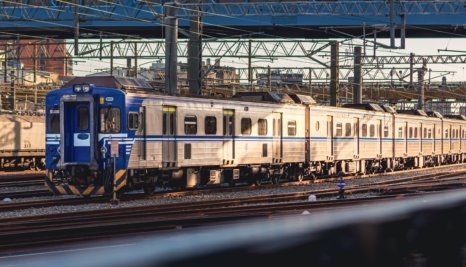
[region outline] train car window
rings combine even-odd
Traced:
[[[342,136],[342,123],[337,123],[336,125],[335,132],[335,136],[338,137]]]
[[[418,127],[414,127],[414,138],[417,138],[418,134]]]
[[[374,137],[375,135],[375,125],[371,124],[369,129],[370,137]]]
[[[427,138],[427,128],[423,128],[423,133],[424,131],[423,138]],[[422,128],[421,127],[421,129],[422,129]]]
[[[456,129],[456,136],[455,134],[456,138],[459,138],[459,131],[460,130]]]
[[[244,135],[251,135],[252,122],[250,118],[242,118],[241,121],[241,134]]]
[[[129,112],[128,115],[128,129],[131,130],[138,130],[139,126],[139,114],[135,112]]]
[[[162,131],[162,132],[165,136],[167,133],[167,115],[168,117],[167,113],[163,113],[163,118],[162,116],[163,121],[162,126],[163,124]]]
[[[216,134],[217,130],[217,122],[216,117],[212,116],[206,116],[205,119],[205,134]]]
[[[258,122],[258,135],[263,136],[267,135],[267,120],[265,119],[259,119]]]
[[[48,127],[49,133],[54,134],[59,134],[60,132],[60,118],[59,109],[53,109],[53,108],[49,110],[48,118],[49,122]]]
[[[362,137],[366,137],[367,135],[367,124],[362,124]]]
[[[175,113],[173,112],[171,112],[169,113],[170,117],[170,135],[174,135],[175,133]]]
[[[351,136],[351,130],[352,126],[351,128],[351,123],[346,123],[345,126],[345,135],[346,137]]]
[[[319,121],[316,121],[315,128],[316,131],[319,131],[320,127],[320,125]]]
[[[427,133],[427,135],[428,133],[427,138],[432,138],[432,129],[428,129]]]
[[[409,138],[413,138],[413,128],[411,127],[409,127]]]
[[[288,136],[295,136],[296,134],[296,121],[288,121]]]
[[[403,138],[403,127],[399,127],[398,130],[398,138]]]
[[[445,138],[448,138],[448,129],[446,129],[445,132]]]
[[[384,126],[384,137],[388,137],[389,135],[389,127],[388,126]]]
[[[89,111],[87,107],[79,107],[78,110],[78,126],[79,130],[83,131],[88,129],[89,127]]]
[[[121,126],[120,113],[120,109],[117,107],[105,107],[100,110],[100,132],[103,133],[115,133],[120,132]]]
[[[186,117],[185,115],[184,126],[184,130],[185,134],[189,135],[193,135],[197,134],[197,117],[193,115],[187,115]]]
[[[223,135],[233,136],[234,134],[234,116],[225,116],[224,114],[223,119]],[[228,128],[228,132],[227,134],[227,130]]]

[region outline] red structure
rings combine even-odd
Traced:
[[[4,51],[8,49],[8,69],[24,68],[24,70],[40,71],[44,71],[57,74],[60,76],[66,76],[73,75],[72,61],[65,44],[63,44],[63,40],[21,39],[23,40],[9,41],[4,41],[0,42],[0,50]],[[20,64],[18,67],[18,58]]]

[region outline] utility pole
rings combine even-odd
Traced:
[[[270,66],[268,66],[267,69],[267,83],[269,93],[271,91],[272,83],[272,75]]]
[[[11,111],[15,111],[16,94],[15,89],[15,76],[14,71],[11,71],[10,76],[11,76],[10,87],[10,109]]]
[[[126,75],[127,77],[131,77],[132,61],[130,57],[128,57],[127,59],[127,63],[126,70],[127,68]]]
[[[418,109],[423,110],[425,109],[425,96],[424,79],[425,71],[427,70],[426,67],[426,61],[427,60],[423,59],[423,64],[422,68],[418,69]]]
[[[249,39],[248,46],[248,80],[250,84],[250,90],[251,92],[254,91],[253,88],[253,82],[252,65],[252,43],[251,39]]]
[[[79,0],[75,0],[74,15],[74,55],[77,56],[79,55],[79,39],[80,31],[79,12],[79,7],[80,5]]]
[[[331,67],[330,88],[330,106],[337,106],[337,93],[339,90],[339,74],[338,76],[339,70],[339,43],[337,42],[332,42],[331,47],[331,64],[330,69]]]
[[[415,54],[414,53],[410,53],[409,63],[410,65],[410,78],[409,87],[411,88],[415,87],[413,85],[413,76],[414,72],[413,74],[414,58]]]
[[[110,76],[113,76],[114,64],[113,62],[114,58],[114,43],[112,40],[110,43]]]
[[[395,6],[394,1],[396,0],[389,0],[389,8],[390,8],[389,12],[390,20],[389,24],[390,32],[390,47],[392,48],[396,48],[395,43]]]
[[[354,46],[354,69],[353,90],[353,104],[361,104],[362,102],[362,61],[361,48],[360,46],[356,46],[355,48]]]
[[[198,13],[198,16],[190,18],[190,27],[188,47],[188,71],[189,91],[190,95],[201,95],[202,79],[202,40],[201,36],[202,32],[202,23],[200,13]],[[195,9],[199,12],[199,7]],[[200,1],[197,2],[200,3]]]
[[[177,91],[177,49],[178,27],[178,20],[176,16],[176,2],[168,2],[164,4],[165,16],[165,49],[166,53],[165,58],[165,91],[170,95],[175,95]]]
[[[406,17],[403,13],[401,16],[400,14],[401,24],[401,34],[400,39],[401,37],[401,43],[400,47],[401,49],[405,49],[405,45],[406,29]]]
[[[33,81],[34,85],[36,84],[37,80],[37,45],[35,42],[33,45]],[[66,68],[68,66],[65,66],[65,70]]]
[[[7,79],[8,71],[7,73],[8,67],[8,52],[9,48],[8,43],[5,45],[4,62],[4,83],[7,83]]]
[[[135,42],[134,45],[134,73],[133,77],[137,79],[138,77],[138,57],[137,42]]]

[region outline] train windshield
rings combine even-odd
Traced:
[[[113,107],[107,106],[109,107],[105,107],[100,110],[100,132],[103,133],[116,133],[120,132],[121,125],[120,114],[120,109],[117,107]]]

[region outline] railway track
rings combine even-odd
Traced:
[[[246,218],[277,216],[288,214],[299,214],[305,211],[314,211],[326,209],[332,209],[355,205],[379,203],[397,198],[415,196],[419,196],[419,193],[408,193],[413,188],[403,191],[399,190],[395,192],[392,185],[390,192],[386,191],[384,196],[342,200],[336,200],[312,202],[302,201],[302,196],[298,195],[293,198],[286,196],[270,199],[270,196],[244,199],[235,199],[216,201],[205,201],[193,203],[183,203],[140,207],[125,208],[73,213],[0,220],[0,251],[29,248],[44,244],[63,243],[102,238],[106,236],[115,236],[132,233],[184,228],[204,225],[224,223]],[[425,185],[422,185],[422,190],[426,189]],[[464,178],[461,184],[465,185]],[[402,188],[399,183],[397,188]]]
[[[259,187],[255,186],[242,186],[222,188],[214,188],[192,189],[177,191],[156,192],[153,196],[148,196],[141,194],[128,194],[121,197],[122,201],[157,198],[182,197],[203,194],[255,190],[274,187],[278,185],[270,185],[266,184]],[[93,203],[108,203],[108,197],[101,197],[81,198],[77,197],[69,198],[61,198],[59,197],[55,199],[21,202],[0,203],[0,210],[7,211],[32,208],[40,208],[56,206],[73,205],[79,205]],[[459,169],[440,174],[421,174],[410,177],[405,177],[388,180],[370,184],[365,186],[371,186],[402,183],[412,183],[415,181],[426,181],[438,179],[444,179],[464,174],[466,174],[466,170]],[[41,190],[39,191],[29,191],[10,193],[0,194],[0,200],[6,197],[13,198],[22,198],[36,196],[53,196],[48,190]],[[323,197],[324,193],[328,192],[329,196],[335,196],[339,191],[335,189],[328,189],[326,190],[307,190],[300,193],[304,196],[312,194],[317,194]],[[324,181],[323,180],[301,182],[297,184],[307,184],[315,182],[320,183]],[[280,186],[285,186],[296,185],[296,182],[282,183]],[[355,188],[347,187],[345,192],[350,193]],[[351,176],[344,179],[354,179],[359,178],[358,176]],[[365,185],[357,186],[361,189]],[[329,181],[334,181],[334,178],[330,178]],[[290,193],[292,196],[298,193]]]
[[[44,179],[45,175],[44,172],[30,172],[24,173],[20,172],[10,173],[6,172],[2,172],[1,174],[0,172],[0,187],[19,187],[39,185],[43,185],[44,183]]]
[[[214,188],[192,189],[177,191],[176,190],[163,192],[158,192],[151,196],[140,194],[128,194],[121,197],[121,201],[125,201],[158,198],[181,197],[215,193],[255,190],[274,187],[278,185],[270,185],[266,184],[259,187],[255,186],[242,186],[222,188]],[[61,206],[80,205],[94,203],[108,203],[108,197],[101,197],[81,198],[77,197],[69,198],[63,198],[59,197],[54,199],[22,202],[12,202],[0,203],[0,210],[5,211],[33,208],[42,208],[56,206]],[[405,177],[350,187],[345,187],[346,194],[370,192],[367,188],[373,186],[392,185],[408,183],[422,182],[427,183],[431,181],[442,180],[452,177],[466,175],[466,169],[459,169],[450,171],[440,174],[420,174],[409,177]],[[332,197],[338,195],[338,190],[334,188],[330,189],[318,190],[307,190],[296,193],[288,193],[287,195],[291,197],[298,195],[306,197],[312,194],[321,197]],[[16,198],[22,198],[34,196],[52,196],[52,193],[47,190],[41,190],[39,191],[29,191],[0,194],[0,200],[5,197]],[[304,181],[297,184],[321,183],[325,180],[321,179],[316,181]],[[296,185],[296,182],[282,183],[278,186],[285,186]],[[344,179],[356,179],[361,177],[355,176],[351,176]],[[334,177],[326,181],[332,181],[336,180]],[[456,178],[451,179],[456,180]]]

